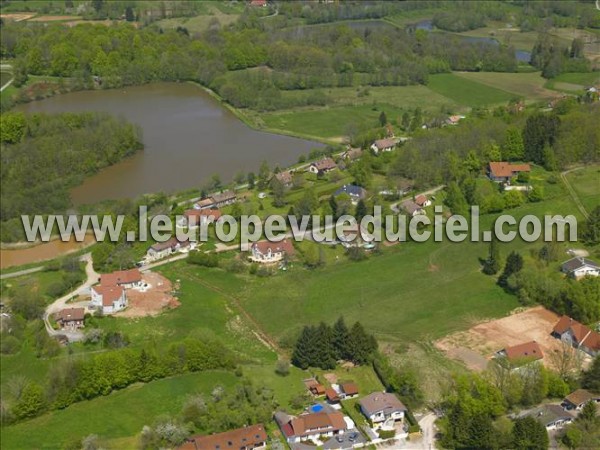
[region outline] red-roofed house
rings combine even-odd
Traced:
[[[85,308],[67,308],[60,311],[54,315],[55,321],[59,324],[62,329],[67,329],[74,330],[85,327],[84,326]]]
[[[522,172],[530,172],[531,168],[529,164],[513,164],[506,162],[489,162],[488,173],[489,178],[493,181],[510,183],[511,179],[517,175]]]
[[[110,286],[102,285],[91,287],[91,301],[90,305],[96,308],[104,314],[111,314],[119,311],[123,309],[127,306],[127,300],[124,287],[114,285]]]
[[[292,241],[284,240],[279,242],[261,241],[253,243],[251,247],[251,254],[250,258],[253,262],[264,263],[272,263],[280,261],[286,256],[291,256],[294,254],[295,250],[291,242]]]
[[[266,7],[267,5],[267,0],[251,0],[249,4],[252,7]]]
[[[188,438],[178,449],[181,450],[248,450],[265,448],[268,439],[263,424],[254,425],[211,435],[199,435]]]
[[[222,215],[221,211],[217,209],[191,209],[184,211],[183,216],[178,222],[178,226],[195,226],[204,225],[209,223],[216,222]]]
[[[420,194],[415,197],[414,201],[420,208],[426,207],[431,205],[431,201],[427,198],[427,196]]]
[[[331,437],[338,434],[343,434],[347,428],[347,424],[341,412],[322,412],[303,414],[296,417],[290,416],[283,412],[276,412],[274,417],[286,439],[288,443],[297,443],[303,440],[318,440],[322,437]]]
[[[528,342],[505,348],[497,352],[495,356],[507,358],[510,363],[520,366],[543,359],[543,353],[541,348],[535,340]]]
[[[562,316],[553,329],[552,335],[560,339],[564,342],[574,347],[583,351],[591,356],[595,356],[600,354],[600,333],[597,332],[567,316]]]
[[[124,288],[128,288],[137,287],[141,286],[142,282],[141,272],[136,268],[133,269],[117,271],[111,273],[105,274],[100,275],[100,284],[104,286],[120,286]]]

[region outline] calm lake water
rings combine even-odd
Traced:
[[[144,149],[132,157],[97,173],[72,191],[72,198],[75,205],[119,198],[132,198],[141,194],[161,191],[170,192],[201,186],[213,174],[218,173],[224,182],[230,180],[239,170],[256,171],[263,160],[268,161],[271,167],[288,165],[296,162],[299,155],[308,153],[312,148],[322,146],[319,143],[256,131],[247,126],[200,88],[188,83],[158,83],[143,86],[101,91],[86,91],[60,95],[44,100],[21,105],[15,109],[26,112],[63,112],[102,111],[121,116],[141,126],[143,133]]]

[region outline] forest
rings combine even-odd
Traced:
[[[1,199],[0,218],[3,223],[24,214],[45,214],[65,211],[70,205],[69,189],[82,181],[86,177],[131,155],[142,147],[141,132],[138,127],[121,119],[102,113],[65,113],[56,115],[11,113],[1,115],[2,143],[0,148],[1,166]],[[10,240],[10,230],[14,227],[3,227],[2,240]]]

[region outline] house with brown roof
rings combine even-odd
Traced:
[[[180,227],[197,227],[201,225],[205,225],[216,222],[222,215],[221,211],[218,209],[208,209],[210,208],[198,209],[195,208],[184,211],[183,215],[178,219],[177,224]]]
[[[506,162],[489,162],[488,169],[488,177],[493,181],[497,182],[510,183],[511,180],[520,173],[525,172],[530,172],[531,168],[529,164],[514,164]]]
[[[515,368],[521,367],[530,363],[542,360],[544,355],[540,346],[535,340],[528,342],[504,348],[496,353],[496,357],[501,358],[506,358],[511,364]]]
[[[58,325],[64,330],[76,330],[84,327],[85,308],[67,308],[63,309],[54,315],[54,318]]]
[[[335,162],[332,158],[327,157],[315,162],[311,163],[308,169],[309,172],[313,173],[318,175],[327,173],[337,168],[337,164]]]
[[[395,138],[389,137],[391,138],[379,139],[374,141],[371,146],[372,151],[376,154],[392,151],[399,141]]]
[[[122,310],[127,306],[127,298],[125,293],[125,289],[121,286],[115,285],[104,285],[100,285],[91,287],[91,299],[90,306],[105,314],[112,314]]]
[[[281,261],[286,257],[290,257],[294,255],[295,251],[291,241],[286,239],[279,242],[272,242],[267,240],[256,242],[251,245],[251,249],[250,260],[254,262],[263,263],[275,263]]]
[[[358,386],[353,382],[345,382],[340,384],[340,390],[342,395],[344,399],[353,398],[357,396],[358,396],[359,392]]]
[[[567,261],[561,265],[561,271],[571,277],[577,279],[587,276],[593,276],[595,277],[600,276],[600,265],[593,261],[587,258],[581,257],[576,257]]]
[[[179,240],[175,237],[173,237],[164,242],[160,242],[156,243],[149,247],[146,254],[146,261],[152,261],[161,259],[179,251],[188,250],[192,247],[194,247],[196,243],[192,243],[188,240]],[[202,212],[203,211],[195,210],[194,211]]]
[[[595,331],[573,319],[567,316],[562,316],[554,327],[551,334],[566,343],[574,347],[583,351],[593,357],[600,354],[600,333]]]
[[[361,148],[356,148],[348,147],[348,149],[341,154],[341,158],[343,159],[351,162],[361,158],[363,152]]]
[[[341,399],[337,392],[331,387],[325,389],[325,395],[327,399],[327,401],[331,404],[335,404],[339,403]]]
[[[425,214],[425,211],[417,204],[414,201],[410,200],[406,200],[401,203],[401,207],[406,213],[412,217]]]
[[[283,171],[281,172],[280,172],[275,175],[275,179],[280,182],[283,186],[288,187],[292,186],[293,180],[293,175],[291,171]]]
[[[101,274],[100,279],[100,284],[104,286],[119,286],[126,288],[138,287],[142,285],[142,279],[141,272],[136,268],[126,270],[121,270],[106,274]]]
[[[214,193],[210,195],[206,198],[202,199],[194,204],[194,209],[205,209],[218,208],[232,204],[237,201],[237,197],[235,193],[231,190],[227,190],[219,193]]]
[[[319,440],[323,437],[331,437],[335,435],[342,434],[347,430],[348,426],[342,413],[337,411],[333,412],[327,412],[305,413],[296,417],[288,415],[284,412],[279,411],[275,413],[274,418],[280,428],[288,443],[298,443],[305,440]]]
[[[177,448],[180,450],[248,450],[265,448],[267,443],[268,438],[263,424],[258,424],[210,435],[198,435],[188,438],[182,445]]]
[[[578,389],[565,397],[562,403],[563,407],[568,410],[580,410],[589,402],[600,403],[600,394],[595,394],[587,390],[583,389]]]
[[[325,387],[321,384],[314,378],[310,378],[303,380],[303,382],[307,389],[315,396],[321,396],[325,394]]]
[[[380,424],[384,422],[391,421],[393,422],[403,420],[407,409],[401,401],[392,393],[380,392],[374,392],[360,399],[359,403],[361,411],[365,417],[375,424]]]

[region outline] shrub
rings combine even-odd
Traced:
[[[396,433],[395,430],[380,430],[379,429],[378,434],[381,439],[389,439],[394,438]]]
[[[289,375],[290,371],[289,366],[290,365],[289,361],[282,359],[281,359],[277,361],[275,371],[276,374],[282,376],[286,377],[285,376]]]
[[[21,347],[21,342],[14,336],[9,335],[7,336],[3,336],[0,341],[0,352],[5,355],[17,353]]]
[[[202,266],[207,267],[217,267],[219,263],[219,257],[214,253],[204,253],[200,251],[194,251],[189,253],[187,260],[188,263]]]

